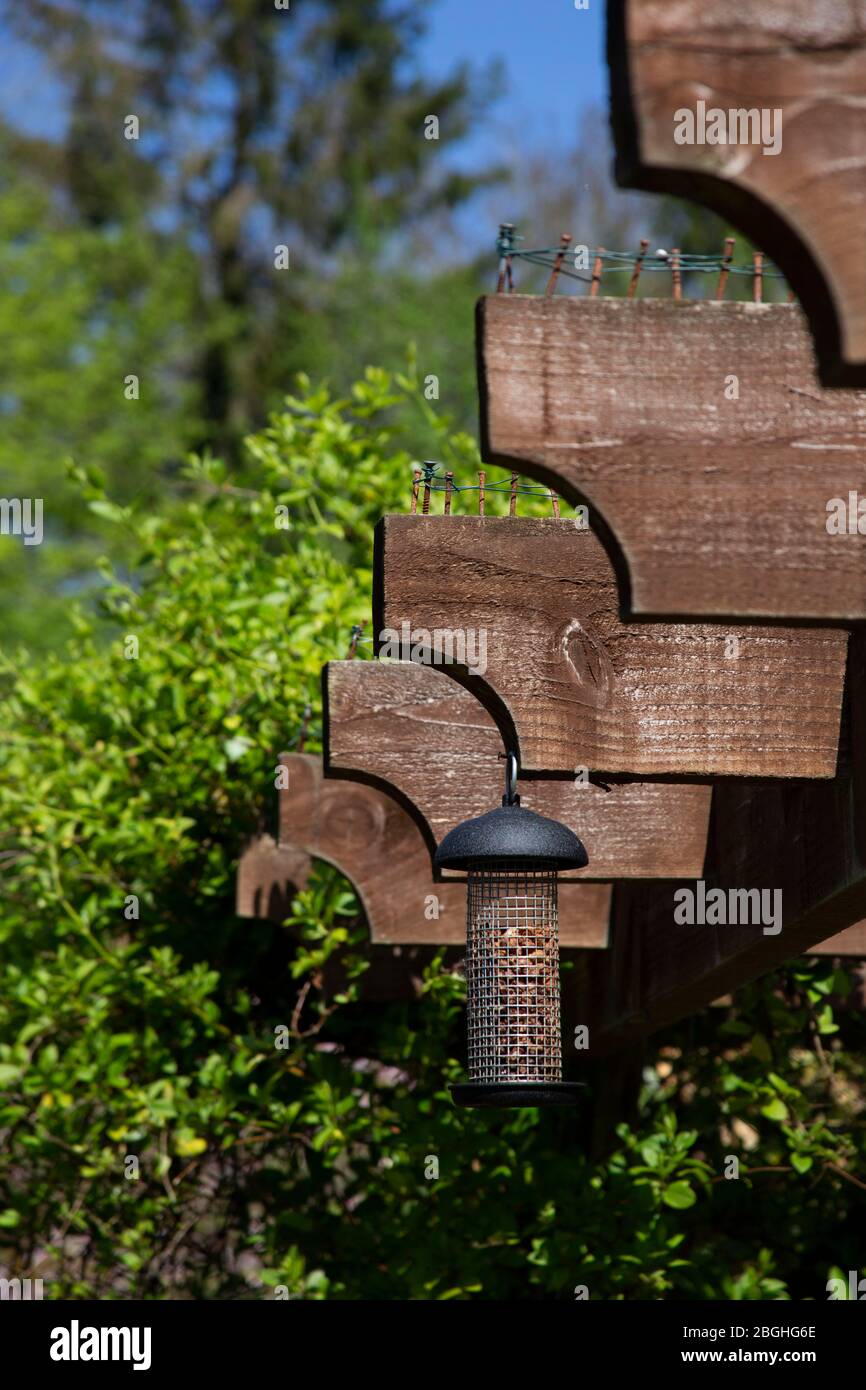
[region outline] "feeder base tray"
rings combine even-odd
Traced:
[[[468,1082],[449,1087],[455,1104],[465,1107],[478,1108],[516,1108],[570,1106],[576,1105],[587,1089],[585,1083],[553,1082],[510,1082],[490,1083]]]

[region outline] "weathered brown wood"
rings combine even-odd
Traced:
[[[279,793],[279,844],[290,844],[312,857],[334,864],[352,883],[365,911],[373,944],[465,944],[466,889],[464,880],[433,881],[429,849],[414,819],[393,797],[376,788],[352,781],[324,777],[320,757],[283,753],[278,761],[287,769],[289,786]],[[559,908],[560,941],[563,946],[596,949],[607,946],[611,891],[609,883],[566,882],[561,885]],[[430,918],[434,898],[438,903],[439,917]]]
[[[824,379],[833,385],[866,386],[866,259],[861,234],[866,217],[866,4],[863,0],[817,3],[794,0],[730,0],[720,6],[701,0],[608,0],[608,53],[617,181],[624,186],[678,194],[720,212],[764,250],[786,274],[808,314]],[[686,133],[682,110],[698,113],[698,101],[727,114],[722,130],[730,144],[678,143],[674,132]],[[727,116],[732,110],[767,112],[763,141]],[[776,154],[763,153],[779,131],[782,145]]]
[[[478,337],[483,457],[557,486],[571,502],[587,504],[594,524],[600,522],[619,571],[624,609],[632,615],[687,618],[852,620],[866,618],[866,535],[828,533],[828,502],[855,494],[854,517],[862,499],[866,531],[866,392],[824,390],[817,381],[803,316],[796,305],[502,296],[479,301]]]
[[[387,516],[377,527],[376,632],[409,625],[419,643],[428,632],[432,651],[444,650],[439,632],[473,628],[486,634],[486,669],[482,678],[455,665],[441,666],[486,702],[507,738],[512,724],[526,771],[573,771],[577,764],[608,774],[785,777],[832,777],[836,766],[847,635],[843,630],[621,622],[616,578],[603,546],[591,529],[579,530],[565,519]],[[737,640],[738,657],[728,658],[731,637]]]
[[[866,957],[866,921],[861,921],[810,948],[803,954],[810,955],[823,955],[845,957]]]
[[[593,1056],[629,1047],[637,1038],[685,1016],[794,957],[812,953],[815,944],[857,925],[866,917],[866,633],[861,629],[853,635],[849,672],[852,764],[850,770],[832,781],[801,784],[720,784],[716,789],[705,880],[708,888],[782,890],[782,931],[766,935],[760,925],[679,925],[676,921],[674,892],[684,885],[621,884],[616,893],[611,949],[603,963],[582,961],[578,977],[569,982],[568,1016],[590,1024]]]
[[[238,916],[284,924],[294,892],[306,885],[311,867],[309,855],[288,845],[279,846],[270,835],[260,835],[251,841],[242,853],[238,866],[236,911]],[[437,945],[377,945],[370,948],[368,968],[360,978],[360,996],[366,1003],[417,999],[421,992],[423,971],[441,948]],[[342,957],[339,953],[327,961],[322,972],[322,987],[328,997],[345,989],[349,980]],[[443,968],[453,968],[461,957],[464,949],[462,945],[446,948]]]
[[[270,835],[259,835],[244,848],[239,861],[236,883],[236,912],[239,917],[282,921],[288,913],[292,898],[299,889],[306,887],[311,867],[310,858],[305,852],[290,845],[279,846]]]
[[[502,740],[494,720],[473,696],[440,670],[411,662],[343,661],[329,663],[325,669],[327,773],[350,774],[395,788],[413,805],[428,830],[431,849],[459,822],[499,806],[503,788]],[[579,874],[581,880],[697,876],[703,868],[712,789],[705,783],[615,783],[608,788],[570,778],[519,780],[518,788],[523,806],[569,825],[582,839],[589,855],[589,867]]]

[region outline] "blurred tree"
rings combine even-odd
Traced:
[[[52,646],[67,625],[68,596],[94,581],[93,561],[104,541],[104,524],[95,516],[83,533],[77,495],[65,479],[64,458],[74,455],[95,474],[110,473],[115,494],[125,502],[143,495],[153,500],[202,431],[196,394],[186,372],[190,354],[189,329],[193,311],[191,255],[185,247],[144,226],[126,223],[109,233],[97,226],[74,222],[43,187],[14,173],[14,161],[4,159],[0,185],[0,374],[0,494],[44,499],[44,544],[25,548],[19,537],[0,537],[0,585],[20,601],[3,607],[5,638]]]
[[[414,6],[391,7],[385,0],[315,0],[297,9],[279,10],[252,0],[134,0],[121,8],[104,0],[79,0],[72,6],[37,0],[29,7],[4,6],[16,34],[47,60],[66,101],[66,118],[58,138],[33,138],[6,114],[15,131],[18,161],[61,191],[80,225],[116,229],[135,221],[166,229],[195,255],[195,357],[192,365],[205,421],[201,442],[237,459],[240,437],[261,420],[294,371],[305,368],[305,319],[318,308],[314,286],[332,270],[334,256],[363,252],[373,270],[391,250],[394,236],[464,202],[493,172],[469,175],[452,168],[446,154],[482,114],[497,92],[496,72],[477,75],[461,66],[443,81],[425,81],[413,61],[425,25]],[[425,121],[433,114],[439,122],[436,141],[425,138]],[[138,118],[138,138],[130,138],[129,116]],[[277,248],[286,247],[288,268]]]
[[[53,647],[65,633],[67,597],[93,586],[95,554],[116,542],[101,517],[73,518],[63,464],[65,456],[105,474],[113,496],[162,506],[189,448],[211,448],[237,463],[242,436],[276,407],[299,369],[329,374],[342,386],[372,357],[404,362],[407,340],[429,334],[428,290],[408,267],[402,274],[400,314],[392,315],[382,288],[417,227],[427,239],[490,174],[471,176],[452,170],[448,155],[495,95],[495,73],[478,76],[462,68],[443,81],[425,82],[413,60],[424,25],[414,10],[375,0],[316,0],[288,12],[247,0],[136,0],[121,7],[103,0],[36,0],[26,8],[0,0],[0,17],[17,57],[37,71],[50,100],[6,103],[0,116],[0,332],[7,347],[0,365],[2,493],[45,498],[46,544],[24,551],[18,538],[0,538],[0,582],[19,591],[22,602],[3,608],[3,638]],[[447,371],[464,420],[474,408],[471,332],[472,273],[457,269],[439,309],[427,370],[441,375],[456,351],[460,369]],[[424,139],[427,116],[439,118],[438,141]],[[124,393],[130,373],[138,378],[138,399]],[[281,245],[288,249],[289,269],[277,269]],[[465,305],[465,331],[453,331]]]

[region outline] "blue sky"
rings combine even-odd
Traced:
[[[495,57],[504,61],[509,89],[498,115],[521,126],[533,138],[549,137],[554,147],[566,144],[572,138],[580,110],[590,106],[599,107],[607,102],[607,73],[604,57],[604,0],[589,0],[590,9],[576,11],[573,0],[434,0],[427,6],[429,30],[419,55],[426,70],[442,77],[460,60],[484,64]],[[488,158],[495,152],[495,131],[481,128],[467,143],[467,158]]]
[[[432,75],[446,77],[463,60],[483,67],[492,59],[500,59],[505,66],[508,91],[497,112],[499,120],[519,125],[530,138],[549,138],[553,145],[563,145],[572,138],[579,112],[585,107],[605,104],[607,75],[604,59],[604,0],[589,0],[590,10],[574,10],[574,0],[420,0],[424,5],[428,30],[418,55],[423,68]],[[9,64],[3,82],[2,105],[34,132],[56,135],[63,124],[63,103],[57,100],[53,81],[36,54],[15,42],[3,26],[3,43],[15,60]],[[463,155],[467,162],[495,156],[496,121],[484,125],[468,140]]]

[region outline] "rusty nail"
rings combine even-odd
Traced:
[[[641,239],[639,252],[635,262],[627,293],[627,298],[631,299],[635,297],[636,292],[641,271],[646,252],[649,246],[649,241],[645,239]]]
[[[598,247],[593,267],[590,289],[589,293],[592,298],[597,296],[599,287],[601,282],[603,262],[604,247]]]
[[[725,248],[716,294],[716,300],[719,301],[723,299],[729,272],[729,269],[732,262],[735,243],[735,239],[731,237],[725,238]]]
[[[560,237],[560,248],[556,256],[554,264],[545,291],[545,295],[552,295],[555,289],[557,281],[563,262],[566,251],[571,241],[571,234],[562,233]]]
[[[753,286],[753,301],[758,304],[762,303],[763,283],[763,253],[759,251],[754,251],[753,256],[753,269],[754,273]]]

